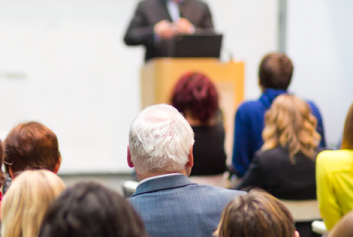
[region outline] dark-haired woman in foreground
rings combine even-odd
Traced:
[[[299,237],[299,235],[295,228],[293,217],[289,211],[279,200],[267,193],[259,190],[252,190],[246,195],[239,196],[230,202],[224,209],[219,226],[215,234],[218,237]]]
[[[193,147],[194,165],[192,169],[191,176],[199,176],[218,175],[222,174],[227,170],[226,163],[226,156],[224,148],[224,144],[225,134],[223,124],[216,121],[216,116],[219,111],[218,94],[214,85],[207,76],[196,72],[191,72],[182,76],[175,86],[172,96],[172,105],[182,113],[193,129],[195,136],[195,143]]]
[[[44,218],[39,237],[78,237],[100,237],[104,236],[115,237],[148,237],[144,228],[142,221],[131,205],[122,197],[117,193],[99,184],[91,182],[82,182],[65,190],[49,208]]]

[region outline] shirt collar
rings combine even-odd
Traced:
[[[184,1],[185,0],[177,0],[176,3],[178,4]],[[165,2],[169,2],[174,0],[165,0]]]
[[[165,177],[176,175],[180,175],[180,173],[169,173],[171,174],[166,174],[154,176],[144,179],[139,182],[138,186],[145,182],[147,182],[147,181],[160,178]]]

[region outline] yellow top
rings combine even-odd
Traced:
[[[353,150],[338,150],[336,151],[324,151],[320,153],[317,158],[316,165],[317,198],[318,198],[320,212],[328,230],[329,230],[347,213],[353,210]]]

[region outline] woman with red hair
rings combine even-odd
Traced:
[[[172,105],[182,113],[193,129],[195,136],[195,143],[193,148],[194,164],[191,174],[191,176],[195,175],[199,176],[210,175],[217,175],[222,174],[227,170],[226,161],[226,155],[224,149],[224,143],[225,135],[222,123],[217,122],[216,116],[219,111],[218,98],[218,94],[216,88],[209,78],[202,74],[197,72],[191,72],[183,75],[177,83],[172,94]]]

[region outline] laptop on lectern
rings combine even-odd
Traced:
[[[183,35],[178,35],[169,41],[168,57],[186,58],[191,57],[205,57],[218,58],[220,57],[221,47],[223,35],[219,34],[203,34],[185,35],[181,34]]]

